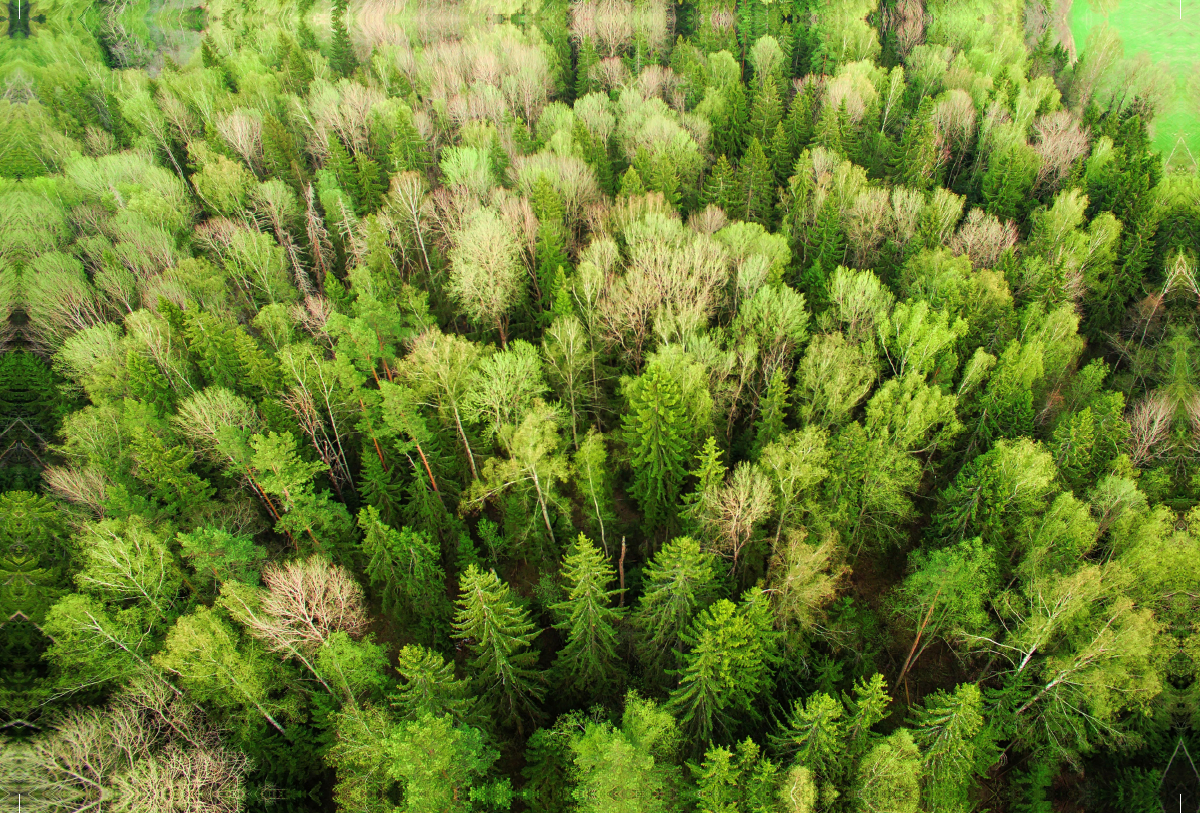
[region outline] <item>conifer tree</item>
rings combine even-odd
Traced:
[[[130,396],[148,405],[161,417],[170,414],[174,401],[174,394],[168,381],[153,361],[131,347],[126,353],[126,369]]]
[[[939,184],[944,166],[942,151],[937,134],[933,101],[926,98],[906,125],[899,148],[894,158],[892,173],[894,183],[918,190],[927,190]]]
[[[234,389],[240,380],[241,367],[237,349],[236,335],[239,331],[233,326],[216,316],[193,308],[186,313],[186,336],[188,347],[206,381],[211,385]]]
[[[679,672],[679,684],[671,693],[667,707],[678,714],[682,725],[700,742],[716,736],[728,737],[743,723],[755,719],[754,701],[771,686],[777,634],[773,631],[773,620],[765,593],[757,588],[745,592],[741,606],[722,599],[700,614],[683,640],[688,648]]]
[[[297,194],[302,193],[305,177],[305,164],[296,146],[293,135],[280,120],[269,113],[263,115],[262,130],[262,141],[264,164],[270,175],[284,179]]]
[[[600,58],[592,38],[585,36],[579,44],[577,54],[575,84],[575,98],[580,99],[588,94],[601,89],[593,75],[593,71],[599,64]]]
[[[788,378],[781,369],[776,369],[768,383],[767,393],[760,403],[761,412],[756,426],[753,450],[755,456],[783,435],[790,392]]]
[[[676,667],[676,653],[682,649],[683,638],[695,615],[710,604],[717,597],[716,562],[713,554],[702,551],[697,541],[686,536],[671,541],[662,547],[643,571],[643,592],[630,618],[635,634],[635,646],[644,669],[651,677]]]
[[[484,703],[503,721],[521,729],[525,720],[539,715],[538,706],[545,694],[542,676],[536,667],[538,655],[529,648],[539,632],[524,608],[519,605],[510,588],[491,571],[484,573],[471,564],[460,578],[460,597],[454,623],[454,638],[465,642],[472,653],[470,664]]]
[[[553,610],[563,619],[555,627],[565,631],[566,643],[558,655],[555,665],[572,689],[584,696],[591,697],[605,694],[617,679],[619,666],[617,628],[624,613],[623,608],[612,608],[612,600],[621,591],[607,588],[615,576],[611,563],[587,537],[581,533],[564,558],[562,571],[565,582],[566,600],[553,606]]]
[[[347,77],[353,73],[357,66],[357,59],[354,53],[345,18],[348,6],[348,0],[333,0],[331,18],[332,39],[330,57],[330,66],[341,75]]]
[[[396,670],[400,678],[395,691],[389,695],[390,704],[403,720],[417,720],[428,714],[438,718],[448,715],[460,724],[470,722],[473,715],[475,699],[470,693],[467,680],[455,678],[454,665],[441,654],[419,645],[406,645],[399,651]]]
[[[771,143],[776,127],[782,122],[782,105],[778,86],[774,76],[767,76],[756,91],[750,110],[749,118],[745,132],[746,139],[757,139],[763,144]]]
[[[983,177],[981,189],[987,212],[1003,220],[1022,221],[1033,205],[1032,192],[1041,161],[1037,153],[1025,144],[1015,144],[993,152],[989,159],[989,167]]]
[[[637,170],[631,165],[621,179],[621,183],[618,197],[627,198],[640,196],[646,194],[646,188]]]
[[[162,501],[172,510],[181,514],[185,514],[207,502],[215,492],[208,482],[188,470],[194,461],[194,455],[186,446],[180,445],[169,447],[154,432],[140,428],[134,434],[133,445],[136,477],[147,485],[152,495]]]
[[[771,162],[773,173],[773,187],[786,187],[787,181],[793,170],[795,154],[783,123],[779,123],[771,136],[767,152]]]
[[[814,133],[814,111],[816,107],[816,83],[809,83],[793,98],[784,123],[785,131],[789,144],[789,154],[797,156],[809,147]]]
[[[628,396],[630,408],[625,420],[624,433],[634,474],[631,493],[641,506],[645,528],[652,530],[671,524],[675,518],[676,506],[685,473],[687,451],[685,415],[678,386],[668,373],[661,371],[656,365],[629,385]]]
[[[378,511],[382,521],[389,526],[399,525],[404,491],[402,483],[396,483],[394,477],[395,469],[387,470],[372,446],[365,446],[360,455],[361,465],[358,484],[358,494],[365,503]]]
[[[356,213],[363,216],[376,208],[386,188],[382,170],[378,163],[364,152],[360,152],[355,157],[355,178],[358,194],[356,201]]]
[[[441,549],[424,533],[407,528],[396,530],[384,524],[377,508],[368,505],[359,512],[358,525],[363,534],[362,549],[368,559],[365,570],[368,579],[379,595],[384,611],[422,629],[425,638],[432,640],[450,611],[445,594],[445,575],[440,562]]]
[[[954,813],[972,810],[969,793],[975,777],[994,756],[989,749],[989,734],[982,714],[983,700],[977,685],[966,683],[959,685],[953,693],[937,691],[926,697],[923,706],[917,710],[913,738],[921,750],[924,771],[923,796],[929,809],[943,810]]]
[[[702,201],[704,205],[715,205],[722,209],[730,219],[743,219],[742,209],[738,206],[741,201],[740,186],[736,173],[725,155],[721,155],[713,165],[704,183]]]
[[[742,206],[746,220],[769,226],[774,216],[774,172],[758,138],[753,136],[740,165]]]

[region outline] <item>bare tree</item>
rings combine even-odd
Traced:
[[[1160,391],[1150,394],[1137,403],[1132,410],[1128,419],[1130,426],[1129,450],[1131,459],[1134,465],[1141,466],[1160,458],[1170,450],[1167,443],[1175,413],[1175,404],[1168,394]]]
[[[261,601],[261,611],[243,619],[251,633],[264,642],[271,651],[312,653],[334,633],[339,631],[357,637],[366,630],[366,617],[362,589],[347,570],[315,554],[306,560],[297,560],[278,565],[270,565],[263,571],[263,582],[267,590]]]
[[[948,245],[955,255],[967,254],[975,269],[988,269],[993,268],[1006,250],[1016,245],[1018,234],[1016,226],[1012,221],[1001,222],[994,215],[986,214],[981,208],[973,208]]]

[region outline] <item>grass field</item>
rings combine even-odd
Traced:
[[[1163,0],[1076,0],[1070,13],[1070,27],[1077,47],[1082,51],[1092,28],[1107,23],[1121,38],[1125,59],[1137,59],[1141,54],[1166,68],[1175,79],[1175,93],[1157,114],[1154,126],[1155,143],[1171,167],[1194,171],[1200,158],[1200,0]]]

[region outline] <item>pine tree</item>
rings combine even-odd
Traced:
[[[685,413],[680,401],[679,387],[669,375],[653,365],[647,372],[631,383],[628,394],[630,409],[625,421],[624,431],[634,477],[630,491],[641,507],[645,527],[650,530],[670,525],[674,520],[677,502],[685,473],[684,462],[687,456]]]
[[[425,533],[406,528],[397,531],[384,523],[377,509],[368,505],[359,512],[358,525],[363,534],[362,549],[368,560],[364,571],[379,595],[384,612],[397,616],[407,624],[414,624],[421,628],[423,638],[432,641],[450,612],[445,593],[445,574],[440,564],[441,550]]]
[[[774,172],[758,138],[753,137],[741,163],[741,198],[743,205],[745,219],[769,227],[774,216]]]
[[[612,599],[621,591],[607,588],[615,576],[610,562],[590,540],[581,533],[564,559],[562,568],[567,598],[552,608],[563,620],[555,627],[566,632],[566,644],[558,654],[555,665],[571,688],[583,696],[592,697],[606,694],[618,678],[617,628],[624,613],[624,609],[611,607]]]
[[[460,596],[454,623],[454,637],[465,642],[473,654],[470,663],[483,700],[500,719],[521,729],[524,719],[540,716],[537,707],[546,693],[542,676],[536,668],[537,654],[529,648],[539,632],[526,610],[519,605],[510,588],[492,572],[482,573],[474,564],[461,575]]]

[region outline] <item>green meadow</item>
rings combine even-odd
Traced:
[[[1081,0],[1074,3],[1070,15],[1070,28],[1081,57],[1086,58],[1086,44],[1090,33],[1098,26],[1109,25],[1120,38],[1125,60],[1150,61],[1164,67],[1174,79],[1174,92],[1169,94],[1158,111],[1152,128],[1156,147],[1161,150],[1169,166],[1195,171],[1200,155],[1200,2],[1194,0]]]

